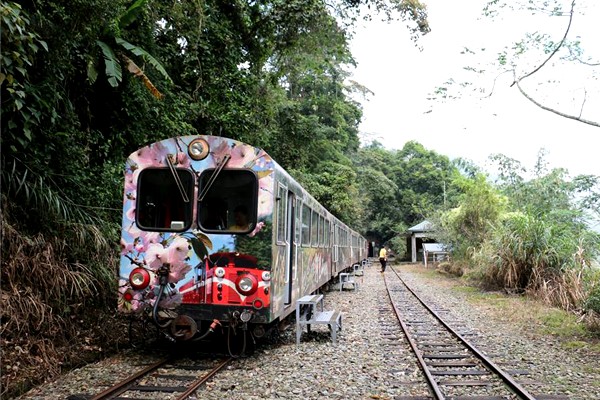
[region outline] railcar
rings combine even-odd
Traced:
[[[240,328],[257,338],[294,312],[296,299],[317,291],[354,263],[367,258],[367,241],[331,214],[262,149],[225,137],[197,135],[171,138],[145,146],[130,155],[126,163],[119,276],[119,311],[152,321],[169,338],[176,341],[200,340],[214,332]]]

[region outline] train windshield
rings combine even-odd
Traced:
[[[165,231],[182,231],[190,228],[192,221],[192,208],[193,202],[188,199],[193,198],[194,188],[194,176],[191,171],[184,169],[177,169],[173,172],[166,168],[149,168],[141,171],[138,179],[136,211],[136,223],[142,230]],[[179,177],[179,183],[174,176],[174,172]]]
[[[218,174],[214,174],[214,169],[208,169],[201,174],[199,182],[199,190],[201,194],[208,185],[209,188],[198,207],[199,226],[205,231],[219,233],[232,233],[241,234],[251,232],[256,225],[256,217],[258,186],[257,176],[253,171],[244,169],[240,170],[229,169],[221,170]]]

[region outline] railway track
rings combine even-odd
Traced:
[[[422,299],[404,281],[394,268],[389,268],[394,274],[384,275],[385,286],[394,312],[401,326],[407,341],[416,357],[432,396],[425,399],[447,400],[505,400],[509,399],[532,400],[567,400],[568,396],[556,395],[533,395],[520,385],[513,375],[526,375],[528,371],[504,370],[481,351],[475,347],[468,338],[473,332],[461,332],[448,324],[441,316],[441,310],[436,310]]]
[[[196,392],[200,387],[231,362],[233,358],[228,358],[197,361],[192,363],[170,358],[165,358],[145,367],[139,371],[94,395],[70,395],[67,400],[105,400],[109,399],[148,400],[162,399],[175,400],[182,400],[186,399]]]

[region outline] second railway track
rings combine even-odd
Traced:
[[[384,275],[385,284],[392,306],[408,342],[417,359],[431,391],[431,398],[438,400],[448,399],[457,400],[505,400],[510,399],[533,400],[568,399],[567,396],[556,395],[532,394],[518,382],[514,375],[527,375],[527,371],[503,369],[482,351],[475,347],[467,337],[473,334],[472,332],[461,332],[445,321],[441,314],[445,310],[435,310],[435,305],[428,304],[402,280],[401,275],[392,267],[391,274]]]

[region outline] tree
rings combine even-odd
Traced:
[[[366,212],[364,224],[368,238],[384,243],[405,232],[407,227],[420,222],[425,218],[432,218],[437,210],[450,208],[455,202],[456,193],[450,183],[458,171],[448,158],[426,149],[419,143],[410,140],[401,150],[387,151],[379,142],[374,142],[360,149],[354,158],[360,184],[361,195]],[[403,250],[395,246],[396,251]]]
[[[393,178],[392,170],[394,161],[393,152],[384,148],[380,143],[374,142],[359,150],[354,158],[354,163],[357,173],[360,191],[364,212],[363,230],[368,238],[383,244],[395,236],[404,231],[405,226],[399,225],[402,220],[402,211],[397,204],[399,189]]]
[[[356,180],[356,173],[350,166],[332,162],[321,163],[319,172],[308,173],[300,171],[290,171],[308,191],[312,195],[331,212],[337,217],[354,229],[364,229],[361,223],[364,219],[364,209],[360,208],[359,195],[359,191]]]
[[[593,126],[600,126],[595,114],[600,90],[600,55],[595,50],[596,32],[589,27],[597,13],[598,5],[592,0],[583,0],[579,2],[572,0],[537,0],[514,2],[495,0],[486,2],[483,13],[500,34],[514,41],[501,48],[489,48],[486,43],[474,43],[466,45],[463,52],[465,58],[469,58],[462,74],[457,73],[434,91],[433,99],[452,99],[470,93],[482,98],[493,96],[497,85],[504,84],[513,87],[530,102],[542,109],[560,116]],[[522,37],[513,37],[517,31]],[[519,27],[524,27],[523,31],[518,31]]]
[[[490,236],[495,225],[506,208],[507,200],[501,193],[488,182],[485,175],[478,173],[472,178],[461,176],[456,176],[452,183],[460,194],[457,207],[441,213],[441,222],[439,226],[443,242],[453,247],[453,255],[463,261],[469,262],[474,253],[479,250]]]
[[[402,210],[404,223],[410,226],[415,224],[432,215],[435,210],[449,208],[453,201],[454,194],[449,191],[451,182],[456,172],[456,168],[447,157],[426,149],[419,142],[410,141],[405,144],[403,148],[394,155],[395,161],[393,165],[393,179],[399,189],[397,201],[397,206]]]

